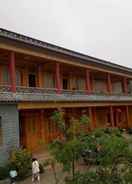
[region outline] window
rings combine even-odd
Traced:
[[[68,81],[65,77],[63,80],[63,89],[66,89],[64,90],[68,89]]]
[[[94,82],[95,86],[94,84],[95,88],[95,92],[100,93],[105,93],[107,89],[106,88],[106,82],[103,80],[99,80],[98,79],[94,80]]]
[[[4,67],[3,68],[3,82],[4,84],[8,84],[9,82],[9,78],[8,67],[6,66]]]
[[[34,74],[29,74],[29,87],[36,87],[36,75]]]
[[[21,74],[19,70],[17,70],[16,73],[16,84],[17,86],[21,86]]]
[[[113,92],[119,94],[123,92],[122,87],[122,83],[119,81],[114,82],[112,84]]]
[[[76,86],[77,90],[84,90],[85,88],[85,80],[82,78],[77,78],[76,82]]]
[[[48,72],[46,72],[44,76],[44,87],[47,88],[54,88],[55,86],[55,82],[53,76],[53,74]]]
[[[2,125],[1,116],[0,119],[0,146],[2,143]]]

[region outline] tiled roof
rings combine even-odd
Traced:
[[[84,62],[84,63],[88,62],[92,62],[96,64],[100,64],[104,66],[113,68],[128,72],[132,72],[132,69],[127,67],[123,66],[107,61],[93,57],[77,52],[61,47],[45,42],[39,40],[23,35],[10,31],[0,28],[0,37],[6,38],[12,40],[13,40],[34,46],[41,48],[47,49],[55,52],[63,54],[74,57],[80,59],[80,62]]]

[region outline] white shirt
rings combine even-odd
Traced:
[[[11,170],[9,173],[11,178],[15,178],[17,175],[17,171],[15,170]]]
[[[32,164],[32,173],[35,174],[40,172],[39,165],[38,161],[36,160],[37,161],[33,161]]]

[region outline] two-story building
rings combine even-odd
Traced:
[[[82,54],[66,49],[47,43],[0,28],[0,163],[3,163],[7,160],[10,149],[21,146],[25,147],[33,152],[39,150],[39,146],[38,141],[43,140],[47,143],[59,135],[59,132],[51,121],[51,113],[58,108],[64,108],[66,121],[68,124],[70,116],[79,117],[84,112],[90,117],[90,129],[109,126],[112,127],[121,127],[123,128],[132,127],[132,69],[99,59]]]

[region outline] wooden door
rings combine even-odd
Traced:
[[[39,122],[40,116],[38,112],[30,112],[23,114],[23,115],[21,119],[21,144],[29,150],[34,152],[39,150],[41,146],[40,141],[41,143],[41,138],[40,131],[41,133],[40,124],[40,120]]]
[[[34,151],[38,151],[40,147],[40,143],[41,139],[40,134],[40,127],[39,123],[40,125],[39,117],[39,113],[33,112],[35,113],[30,114],[32,115],[28,117],[27,128],[28,132],[26,133],[28,133],[27,140],[27,147],[30,149],[28,150]]]

